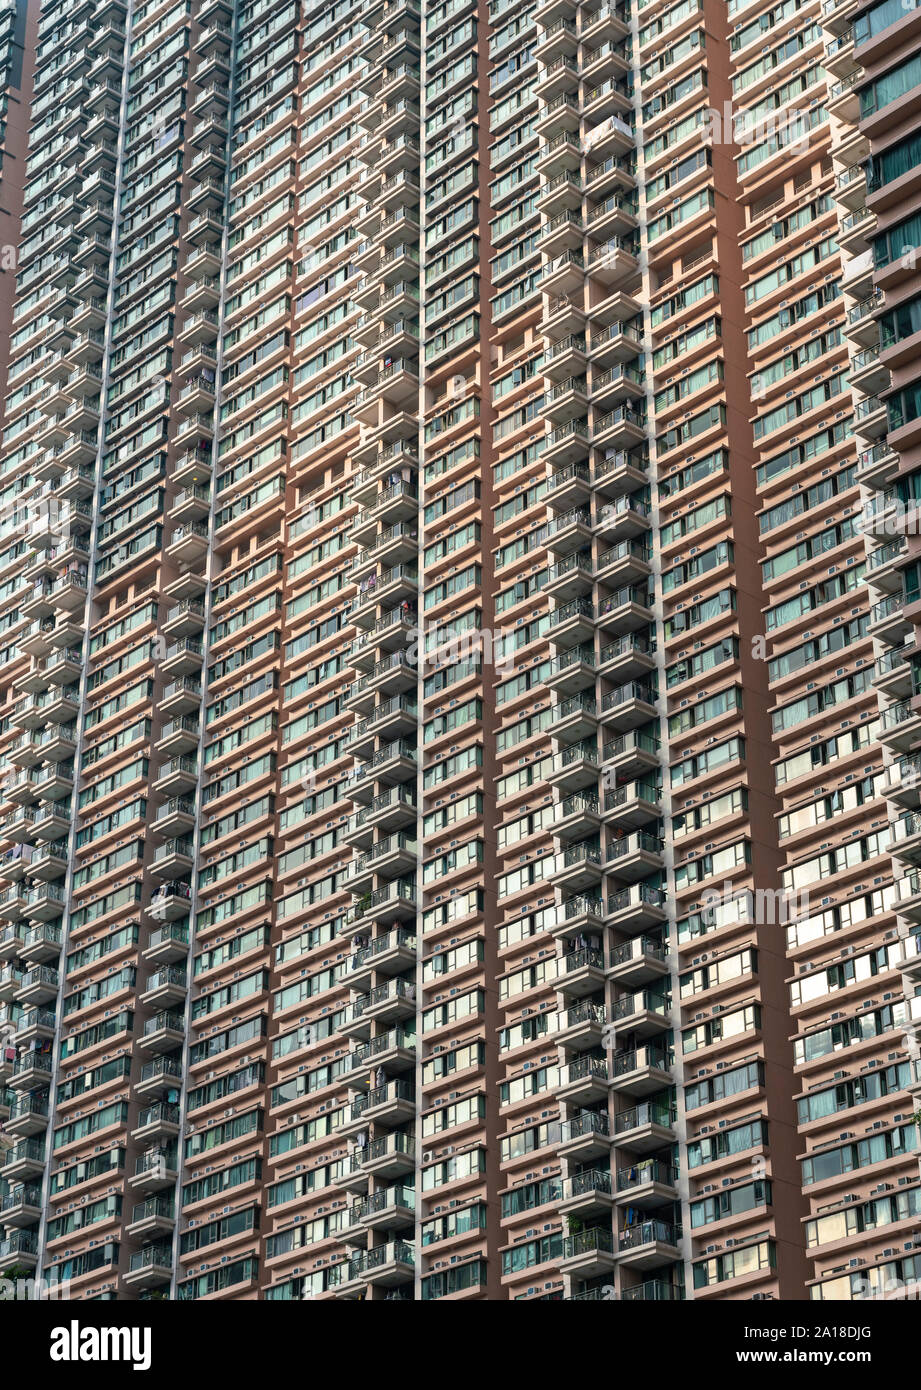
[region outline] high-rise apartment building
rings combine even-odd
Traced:
[[[18,248],[2,421],[0,577],[0,1275],[25,1271],[82,1300],[844,1300],[921,1278],[917,1023],[921,1011],[921,618],[921,135],[921,11],[908,0],[177,0],[32,0],[9,12],[1,202]]]

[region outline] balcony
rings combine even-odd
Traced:
[[[878,591],[893,593],[901,592],[904,578],[903,570],[909,559],[908,545],[905,539],[901,538],[867,551],[866,561],[867,580]]]
[[[418,708],[415,700],[406,695],[396,695],[378,705],[367,718],[360,721],[347,731],[345,745],[354,757],[366,757],[373,752],[376,740],[380,738],[389,741],[402,738],[415,730],[418,722]]]
[[[416,937],[410,930],[399,929],[376,938],[370,944],[355,951],[350,958],[348,973],[345,978],[350,987],[362,990],[369,990],[375,972],[387,975],[396,975],[415,966],[416,954]]]
[[[547,434],[543,457],[552,470],[577,462],[587,460],[591,444],[591,435],[586,418],[577,418],[556,427]],[[564,554],[574,547],[582,548],[585,542],[584,534],[577,527],[572,534],[573,545],[569,545],[569,532],[559,524],[562,518],[558,518],[556,523],[552,523],[548,531],[547,544],[556,553]]]
[[[872,679],[874,686],[890,699],[909,699],[913,693],[912,688],[910,657],[911,647],[909,643],[903,646],[883,652],[875,661]],[[892,779],[892,784],[897,786],[896,779]]]
[[[9,1183],[21,1182],[26,1183],[44,1173],[45,1151],[44,1141],[25,1139],[6,1150],[0,1150],[0,1176]]]
[[[207,494],[212,471],[212,465],[209,441],[199,441],[197,447],[192,447],[176,458],[171,475],[174,482],[184,490],[181,496],[185,497],[186,489],[191,495],[177,517],[170,513],[171,519],[195,520],[200,515],[201,494]],[[217,364],[210,348],[201,346],[184,356],[181,365],[186,365],[186,359],[194,359],[197,364]]]
[[[58,685],[64,685],[71,684],[78,678],[82,668],[82,653],[77,649],[66,648],[56,652],[48,657],[44,664],[44,674],[48,681]]]
[[[179,602],[168,611],[163,627],[164,632],[171,637],[199,636],[204,626],[204,605],[200,600],[191,598]],[[189,560],[180,560],[176,563],[192,564]]]
[[[549,343],[545,351],[542,367],[545,376],[553,381],[560,381],[584,374],[588,362],[586,337],[581,334],[570,334]],[[579,225],[577,214],[566,214],[564,221],[569,225]],[[547,230],[546,224],[541,233],[543,246],[543,237]],[[570,505],[577,505],[579,499],[574,499]],[[587,501],[587,494],[582,500]]]
[[[203,662],[203,646],[197,638],[191,637],[169,645],[161,668],[164,674],[175,678],[200,675]]]
[[[358,669],[369,673],[380,663],[380,652],[408,648],[417,635],[418,614],[412,606],[407,604],[384,615],[369,630],[353,641],[350,654],[352,664]]]
[[[418,533],[415,526],[402,522],[385,528],[379,533],[368,539],[366,550],[353,564],[356,573],[375,564],[379,564],[386,569],[417,559],[418,550]]]
[[[554,757],[547,773],[547,781],[566,795],[588,788],[596,788],[600,770],[600,761],[596,746],[592,740],[577,743],[564,749]]]
[[[359,592],[350,610],[349,616],[356,625],[366,630],[373,627],[378,617],[378,608],[391,610],[403,601],[409,601],[415,608],[418,594],[418,568],[410,564],[372,572],[359,582]]]
[[[561,1214],[581,1220],[594,1218],[609,1219],[613,1204],[611,1171],[603,1168],[590,1167],[565,1179],[563,1183],[559,1207]]]
[[[921,736],[921,713],[913,708],[910,703],[902,702],[884,707],[880,715],[880,741],[893,751],[904,754],[916,747]]]
[[[577,598],[553,610],[550,615],[548,634],[550,641],[559,649],[569,649],[582,646],[593,636],[594,626],[594,610],[591,600],[587,598]]]
[[[371,427],[378,426],[381,403],[398,413],[414,406],[418,398],[419,384],[418,365],[414,357],[400,358],[385,365],[374,374],[366,387],[354,397],[352,411],[355,417]],[[365,521],[375,520],[392,521],[412,517],[418,509],[418,497],[413,487],[407,487],[379,494],[370,510],[365,515]]]
[[[576,895],[569,898],[564,899],[557,909],[556,919],[548,928],[554,937],[564,936],[602,926],[603,910],[601,899],[594,896]]]
[[[27,892],[22,884],[16,884],[0,892],[0,920],[18,922],[24,917],[27,901]],[[0,960],[10,960],[17,954],[23,938],[11,926],[0,931]]]
[[[643,1270],[648,1270],[672,1263],[680,1258],[680,1231],[669,1222],[661,1220],[649,1220],[626,1226],[617,1233],[617,1262],[619,1266]]]
[[[139,1077],[134,1086],[134,1091],[140,1099],[163,1098],[173,1092],[178,1093],[182,1083],[182,1067],[180,1058],[167,1055],[163,1055],[143,1063]]]
[[[560,556],[567,556],[577,552],[585,552],[589,549],[593,536],[590,511],[584,507],[578,507],[555,516],[547,525],[547,546],[554,554]]]
[[[164,965],[149,976],[139,996],[140,1003],[146,1008],[165,1009],[184,1001],[188,992],[187,978],[185,970],[175,965]]]
[[[49,619],[54,613],[54,605],[51,599],[52,585],[47,579],[34,584],[30,595],[21,602],[21,612],[23,616],[31,621]]]
[[[557,56],[564,55],[573,57],[578,53],[579,34],[575,23],[562,16],[546,26],[540,35],[534,51],[540,61],[546,63]]]
[[[199,720],[184,716],[171,720],[163,725],[161,736],[155,745],[158,752],[171,758],[184,755],[196,750],[200,736]]]
[[[622,995],[615,1001],[613,1017],[616,1025],[640,1038],[659,1036],[668,1030],[671,1024],[670,1007],[666,996],[652,989],[646,989]]]
[[[146,1053],[161,1054],[176,1050],[183,1045],[185,1037],[184,1019],[180,1013],[162,1012],[146,1021],[143,1032],[136,1040],[136,1046]]]
[[[621,1301],[627,1302],[648,1301],[681,1301],[685,1298],[683,1288],[667,1279],[649,1280],[629,1288],[621,1289]]]
[[[24,929],[16,926],[8,926],[0,931],[0,962],[10,962],[20,954],[24,940]],[[2,904],[0,904],[0,916],[5,915],[2,910]]]
[[[373,798],[369,804],[351,816],[345,831],[345,840],[354,846],[368,846],[372,844],[375,830],[381,830],[387,833],[415,824],[417,812],[414,790],[398,785]]]
[[[186,958],[189,946],[189,931],[187,922],[180,925],[170,924],[150,930],[147,946],[143,948],[141,954],[147,963],[160,965],[173,963]]]
[[[546,106],[539,107],[535,128],[544,140],[554,140],[560,133],[579,131],[579,102],[578,97],[566,94],[547,101]],[[575,0],[543,0],[535,14],[539,24],[549,24],[551,13],[564,14],[568,11],[575,13]]]
[[[871,635],[891,643],[902,643],[907,640],[912,630],[912,623],[905,615],[903,602],[900,595],[888,595],[870,607],[868,626],[868,630]]]
[[[564,695],[570,695],[594,686],[596,671],[596,660],[591,645],[587,644],[562,652],[551,660],[545,679],[547,687]]]
[[[871,396],[888,387],[890,383],[889,369],[881,360],[879,347],[870,347],[856,353],[851,357],[851,370],[849,376],[849,384],[866,395]]]
[[[661,838],[643,831],[637,831],[616,840],[609,845],[605,858],[605,871],[616,878],[631,883],[661,870],[664,866],[664,846]]]
[[[351,1070],[357,1082],[367,1083],[380,1066],[388,1073],[410,1071],[415,1067],[416,1055],[416,1038],[412,1029],[398,1026],[388,1031],[377,1035],[355,1048],[350,1057]]]
[[[171,798],[158,810],[153,826],[156,833],[173,839],[187,840],[190,832],[194,829],[195,819],[195,804],[193,800],[185,798]]]
[[[36,1092],[18,1096],[13,1102],[5,1128],[7,1132],[21,1138],[33,1137],[44,1132],[48,1128],[49,1109],[47,1092]]]
[[[580,840],[597,835],[601,822],[600,804],[596,795],[589,792],[577,792],[559,800],[553,823],[553,832],[559,839],[569,841]]]
[[[172,922],[188,916],[191,903],[191,890],[188,884],[173,882],[162,885],[152,896],[148,908],[149,915],[157,922]]]
[[[125,1234],[135,1240],[147,1240],[154,1236],[169,1234],[175,1229],[175,1204],[173,1196],[163,1194],[153,1196],[133,1206],[130,1219],[125,1225]]]
[[[577,208],[565,207],[542,224],[537,235],[539,248],[553,263],[572,252],[580,252],[585,231],[581,211]],[[572,166],[573,152],[578,150],[578,144],[570,133],[563,133],[553,141],[542,146],[537,167],[539,171],[553,178],[569,169],[571,174],[577,174],[577,167]],[[553,379],[555,372],[544,372]]]
[[[360,1149],[361,1167],[365,1174],[371,1175],[379,1179],[393,1179],[403,1177],[414,1170],[416,1158],[413,1140],[402,1132],[396,1132],[389,1135],[375,1139]]]
[[[659,1101],[647,1101],[635,1107],[618,1113],[615,1117],[615,1141],[619,1147],[627,1148],[638,1153],[648,1153],[674,1143],[676,1139],[674,1127],[676,1119],[675,1106]]]
[[[555,1092],[558,1100],[564,1103],[585,1106],[603,1101],[607,1095],[610,1081],[607,1063],[603,1057],[588,1055],[577,1058],[560,1068],[559,1079]]]
[[[0,1225],[13,1228],[27,1227],[39,1221],[43,1207],[41,1187],[37,1185],[19,1185],[11,1190],[0,1202]]]
[[[370,990],[366,997],[364,1008],[365,1017],[384,1023],[403,1021],[415,1015],[417,1007],[415,986],[412,982],[399,977],[381,984]]]
[[[615,1265],[613,1234],[608,1226],[590,1228],[564,1238],[562,1252],[559,1263],[561,1274],[585,1280],[599,1277],[611,1271]]]
[[[590,552],[586,551],[571,554],[549,568],[543,590],[559,604],[563,604],[586,597],[591,594],[594,579],[593,564]]]
[[[608,633],[620,636],[646,628],[653,622],[653,614],[648,593],[639,587],[626,586],[606,597],[598,606],[596,612],[596,622],[599,627]]]
[[[15,1025],[15,1041],[18,1046],[25,1046],[40,1041],[50,1041],[54,1036],[56,1024],[56,1015],[52,1010],[37,1008],[29,1008],[21,1011]]]
[[[188,677],[183,677],[166,685],[159,706],[159,713],[172,716],[186,715],[198,710],[201,700],[202,688],[200,682]]]
[[[580,998],[595,993],[603,987],[605,977],[604,956],[602,950],[594,947],[585,947],[565,955],[558,959],[555,986],[565,997]]]
[[[595,565],[594,576],[599,582],[622,589],[648,577],[651,572],[648,546],[642,541],[627,538],[600,553]],[[611,504],[602,509],[598,524],[598,531],[610,530],[618,518],[635,516],[638,526],[648,524],[639,511],[630,511],[627,500],[622,500],[622,504]]]
[[[46,478],[51,474],[59,477],[68,473],[71,469],[81,466],[89,466],[95,458],[98,444],[96,431],[83,430],[77,433],[69,435],[61,445],[54,449],[52,454],[46,457],[45,465],[40,472],[36,466],[36,475]],[[76,608],[80,606],[79,584],[64,595],[68,606]]]
[[[608,1117],[606,1113],[592,1111],[586,1111],[560,1124],[559,1152],[561,1157],[565,1157],[571,1161],[582,1161],[609,1156],[612,1142]]]
[[[22,983],[22,970],[18,970],[13,966],[9,965],[0,970],[0,1001],[7,1005],[13,1002]]]
[[[413,1120],[416,1110],[415,1088],[412,1082],[399,1079],[375,1087],[365,1095],[353,1101],[350,1111],[349,1128],[353,1128],[356,1122],[363,1124],[373,1122],[389,1128],[395,1128],[409,1123]]]
[[[356,1147],[353,1152],[333,1166],[331,1180],[335,1186],[351,1191],[366,1193],[369,1188],[369,1179],[363,1168],[363,1156],[366,1151],[366,1147]],[[358,1235],[357,1228],[343,1234],[343,1240],[347,1243],[354,1243],[353,1237]],[[362,1131],[356,1138],[356,1145],[366,1145],[367,1135]]]
[[[328,1286],[331,1291],[342,1297],[358,1297],[365,1283],[384,1288],[393,1288],[412,1281],[414,1274],[414,1259],[412,1247],[399,1240],[381,1245],[355,1256],[330,1270]]]
[[[625,829],[637,829],[657,822],[662,816],[661,789],[651,782],[633,780],[605,792],[603,803],[603,815],[606,823]]]
[[[577,1003],[555,1014],[554,1025],[557,1043],[565,1051],[572,1051],[581,1054],[592,1048],[600,1056],[600,1049],[608,1027],[608,1013],[604,1005],[588,998],[584,998]]]
[[[857,463],[857,475],[858,481],[874,488],[888,488],[893,484],[898,464],[898,455],[884,438],[872,446],[859,452]]]
[[[52,724],[70,724],[79,708],[79,703],[75,685],[67,685],[67,687],[50,689],[35,702],[38,709],[40,725],[46,727]]]
[[[150,1150],[144,1153],[136,1160],[135,1171],[128,1184],[132,1189],[150,1193],[154,1193],[175,1186],[177,1175],[177,1154],[168,1148]]]
[[[643,682],[629,681],[609,692],[601,699],[600,716],[607,729],[622,732],[633,730],[656,719],[656,692],[651,686]]]
[[[661,940],[643,935],[621,944],[612,949],[609,975],[620,985],[642,986],[661,979],[669,973],[667,948]]]
[[[40,965],[29,970],[23,975],[17,993],[17,999],[21,1004],[35,1006],[50,1002],[56,998],[59,985],[59,975],[57,970],[45,965]]]
[[[351,1214],[353,1219],[357,1219],[365,1228],[386,1231],[400,1231],[412,1228],[415,1220],[415,1193],[412,1187],[395,1186],[377,1191],[367,1198],[354,1204]]]
[[[69,612],[83,607],[86,599],[88,578],[86,569],[78,567],[72,567],[55,582],[50,595],[58,612]]]
[[[123,1274],[124,1281],[130,1288],[150,1289],[169,1282],[172,1277],[172,1246],[168,1243],[158,1243],[147,1246],[130,1256],[128,1270]]]
[[[904,862],[918,867],[921,863],[921,814],[911,811],[906,811],[891,823],[892,838],[887,847],[890,852]]]
[[[32,773],[34,793],[41,798],[43,807],[58,803],[68,796],[73,789],[74,781],[74,769],[72,763],[50,763]]]
[[[679,1175],[676,1165],[658,1158],[651,1158],[618,1170],[616,1178],[616,1199],[619,1206],[633,1207],[638,1206],[647,1208],[668,1205],[677,1200]]]
[[[154,790],[168,796],[177,796],[194,790],[198,783],[198,766],[195,758],[179,757],[172,759],[161,768],[160,774],[153,783]]]
[[[385,532],[399,524],[407,522],[416,515],[419,505],[419,498],[415,485],[409,482],[399,481],[380,490],[372,500],[371,504],[353,524],[349,533],[352,538],[364,546],[371,546],[377,538],[378,523],[383,523]]]
[[[36,814],[32,808],[20,807],[15,807],[0,824],[0,829],[4,838],[21,844],[25,848],[31,849],[31,845],[27,843],[32,840]]]
[[[174,839],[157,846],[151,867],[153,873],[164,879],[177,879],[190,873],[194,860],[194,847],[191,839]]]
[[[636,495],[628,494],[603,503],[597,512],[596,531],[599,537],[618,542],[601,555],[595,572],[597,577],[606,583],[619,585],[640,580],[648,576],[650,572],[648,544],[645,540],[638,542],[636,538],[641,537],[651,529],[651,514],[648,505]]]
[[[371,665],[364,663],[367,672],[350,685],[346,691],[344,704],[357,712],[366,713],[374,709],[378,696],[390,696],[415,690],[418,672],[416,664],[410,661],[410,650],[393,651]]]
[[[51,724],[50,728],[45,728],[35,740],[36,749],[46,762],[54,763],[63,762],[74,755],[76,747],[76,724]]]
[[[49,1086],[52,1073],[52,1061],[50,1053],[42,1053],[32,1049],[19,1056],[13,1066],[9,1082],[10,1089],[21,1092]]]
[[[883,793],[886,797],[909,809],[917,808],[921,802],[921,757],[913,755],[901,758],[887,767],[884,772]]]
[[[556,856],[550,876],[551,882],[565,892],[575,893],[600,883],[602,872],[600,848],[590,843],[574,843]]]
[[[883,297],[881,291],[877,290],[848,309],[846,321],[843,328],[844,335],[853,342],[865,348],[877,345],[879,340],[879,330],[876,315],[883,307]],[[865,172],[863,168],[847,171],[845,186],[854,186],[854,180],[859,180],[859,199],[851,206],[855,208],[862,205],[865,189]]]
[[[370,802],[375,799],[375,783],[397,785],[415,782],[418,767],[416,743],[401,739],[384,745],[354,771],[349,782],[348,793],[354,802]]]
[[[916,923],[921,923],[921,875],[916,870],[912,870],[901,878],[897,878],[895,885],[896,896],[894,905],[897,912]]]
[[[654,1043],[617,1051],[612,1056],[612,1089],[626,1095],[639,1098],[661,1091],[671,1083],[670,1056],[664,1048]]]
[[[854,407],[854,432],[859,439],[866,441],[878,440],[885,435],[890,426],[886,403],[875,396],[856,401]]]
[[[417,909],[416,889],[406,884],[396,882],[366,895],[350,909],[340,927],[343,934],[350,935],[370,929],[370,924],[388,917],[404,920],[415,917]]]
[[[35,1269],[38,1259],[38,1248],[37,1237],[30,1231],[16,1231],[0,1241],[0,1275],[17,1267],[28,1269]]]
[[[162,1101],[158,1101],[139,1112],[135,1128],[131,1132],[132,1141],[138,1144],[147,1143],[156,1140],[171,1139],[178,1136],[180,1127],[180,1111],[178,1105]]]

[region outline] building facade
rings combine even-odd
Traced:
[[[7,510],[0,611],[0,791],[0,1275],[23,1271],[79,1300],[847,1300],[916,1283],[921,1221],[917,1108],[921,901],[919,582],[921,142],[912,121],[921,81],[921,12],[902,0],[442,0],[77,0],[14,11],[7,92],[12,240],[1,469]]]

